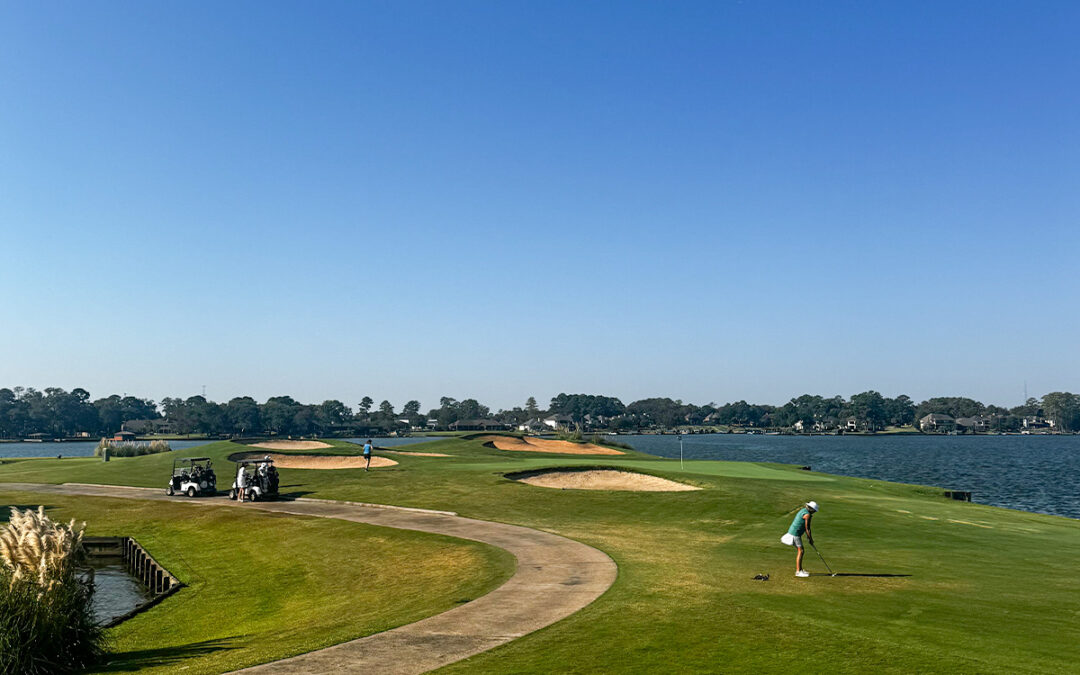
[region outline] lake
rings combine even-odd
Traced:
[[[685,458],[784,463],[811,466],[814,471],[850,476],[940,487],[944,489],[971,491],[973,501],[985,504],[1080,519],[1080,436],[1033,435],[1019,436],[780,436],[729,434],[683,436]],[[677,436],[620,436],[614,438],[644,452],[665,457],[679,458],[679,442]]]
[[[61,442],[28,442],[0,443],[0,458],[31,457],[55,457],[59,455],[66,457],[84,457],[93,456],[98,440],[93,441]],[[205,440],[170,440],[169,443],[172,450],[180,450],[206,444],[210,442]]]

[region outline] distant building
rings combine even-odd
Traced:
[[[126,430],[122,430],[117,432],[111,440],[116,441],[120,441],[124,442],[129,441],[133,441],[136,439],[136,435],[134,432]]]
[[[919,420],[919,427],[922,431],[927,432],[953,431],[956,426],[956,420],[948,414],[930,413]]]
[[[542,432],[548,429],[547,425],[539,418],[532,418],[518,425],[517,430],[520,431],[530,433],[537,433]]]
[[[551,415],[543,419],[544,425],[553,430],[564,429],[568,429],[575,426],[575,422],[571,416],[560,414]]]
[[[483,431],[504,430],[508,430],[508,425],[496,420],[488,419],[470,419],[468,420],[460,420],[449,425],[450,430],[457,431]]]

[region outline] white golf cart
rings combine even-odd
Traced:
[[[216,495],[216,476],[211,467],[211,459],[206,457],[174,459],[173,465],[172,476],[166,489],[167,495],[185,494],[189,497],[194,497],[198,495]]]
[[[244,496],[247,501],[274,499],[278,498],[279,476],[271,458],[266,457],[261,459],[255,458],[237,460],[237,465],[243,471],[244,479]],[[239,486],[235,478],[228,496],[231,500],[237,500],[239,493]]]

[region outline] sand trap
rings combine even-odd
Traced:
[[[402,451],[396,450],[391,450],[383,448],[379,448],[378,451],[387,453],[416,456],[433,457],[450,457],[451,455],[443,453],[427,452]]]
[[[615,449],[608,448],[589,443],[575,443],[567,441],[543,439],[530,437],[520,438],[505,436],[487,436],[481,439],[490,442],[499,450],[584,455],[622,455],[626,453]]]
[[[280,450],[309,450],[329,448],[333,446],[326,443],[315,441],[301,441],[276,440],[252,444],[248,447],[253,447]]]
[[[286,455],[271,452],[269,455],[277,468],[288,469],[341,469],[364,468],[366,463],[363,457],[353,456]],[[387,467],[396,465],[399,463],[386,457],[372,456],[370,468]],[[246,453],[235,458],[256,459],[266,456],[258,453]]]
[[[541,487],[565,489],[636,491],[689,491],[701,489],[696,487],[654,476],[632,472],[609,469],[554,469],[524,472],[505,475],[510,479]]]

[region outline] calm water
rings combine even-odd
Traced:
[[[59,455],[66,457],[82,457],[93,456],[98,440],[82,442],[64,442],[60,443],[48,442],[36,443],[32,442],[0,443],[0,458],[17,457],[55,457]],[[203,440],[172,440],[168,442],[173,450],[180,450],[206,444],[210,441]]]
[[[125,569],[120,558],[90,558],[90,565],[94,570],[94,580],[95,588],[92,607],[94,615],[99,623],[105,623],[126,613],[153,597],[151,593],[131,575]]]
[[[378,447],[384,447],[388,448],[442,440],[438,437],[371,437],[373,446]],[[344,440],[362,446],[368,438],[353,438]]]
[[[973,501],[1008,508],[1080,518],[1080,436],[809,436],[722,435],[685,435],[684,450],[686,459],[712,459],[809,465],[814,471],[843,475],[925,485],[972,492]],[[654,455],[677,458],[680,454],[677,436],[617,436],[617,440]]]

